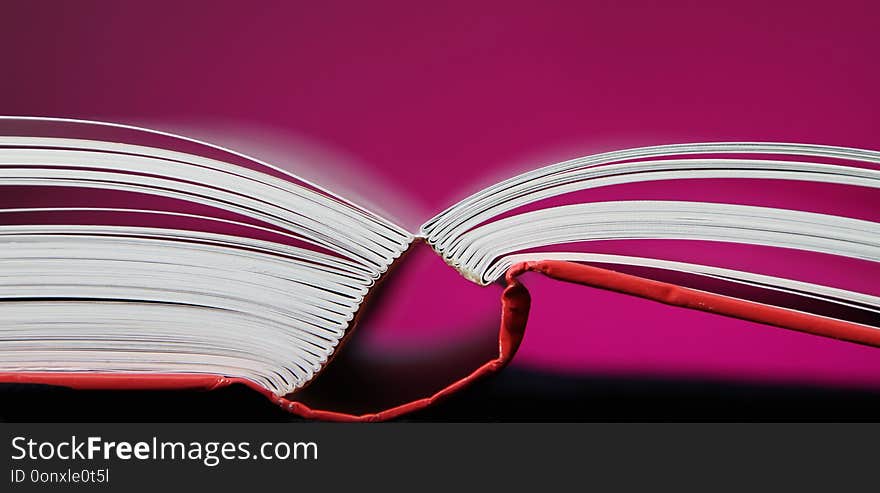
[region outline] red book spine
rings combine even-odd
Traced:
[[[876,347],[880,347],[880,329],[845,321],[730,297],[643,278],[606,269],[570,262],[546,260],[520,263],[513,266],[507,272],[508,282],[525,271],[538,272],[555,279],[618,292],[653,300],[670,305],[703,311],[812,334]]]

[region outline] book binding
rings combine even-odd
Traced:
[[[880,330],[863,325],[697,290],[605,269],[572,262],[546,260],[517,263],[508,270],[505,277],[507,285],[501,297],[502,314],[499,332],[499,351],[497,356],[462,378],[426,397],[373,413],[358,415],[313,408],[296,400],[296,394],[279,396],[247,379],[203,374],[126,374],[120,373],[12,372],[0,373],[0,383],[43,384],[86,390],[212,390],[235,384],[242,384],[264,395],[277,405],[294,414],[307,419],[343,422],[370,422],[390,420],[428,407],[451,395],[479,379],[499,371],[511,362],[524,337],[530,304],[530,294],[517,277],[527,272],[536,272],[553,279],[632,295],[679,307],[698,310],[865,345],[880,347]]]

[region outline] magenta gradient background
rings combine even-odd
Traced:
[[[0,9],[0,113],[87,118],[126,122],[216,125],[251,136],[254,128],[333,151],[358,167],[350,177],[369,175],[386,186],[352,186],[354,192],[398,212],[410,228],[470,193],[514,173],[559,160],[616,148],[689,141],[754,140],[811,142],[880,149],[880,35],[878,2],[748,2],[440,2],[191,3],[185,2],[5,2]],[[576,374],[612,373],[710,377],[851,385],[880,386],[880,357],[875,350],[683,310],[603,292],[556,284],[528,275],[533,304],[529,332],[515,365]],[[458,277],[441,275],[433,285],[423,281],[429,260],[417,257],[424,264],[405,280],[407,300],[373,321],[392,330],[370,342],[377,351],[398,344],[401,353],[435,342],[442,327],[494,330],[495,293],[476,295],[470,285],[439,301],[412,296],[412,289],[458,289]],[[877,268],[848,273],[839,282],[876,291]],[[859,199],[855,215],[878,220],[878,200]],[[321,176],[320,161],[302,169],[304,176]],[[428,308],[434,312],[422,322],[415,314]]]

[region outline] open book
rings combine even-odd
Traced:
[[[458,202],[411,231],[316,184],[234,151],[173,134],[108,123],[28,117],[0,117],[0,263],[0,381],[62,384],[79,388],[211,388],[236,382],[245,383],[291,411],[308,417],[344,420],[381,420],[423,407],[487,373],[500,369],[513,357],[525,329],[530,296],[517,277],[530,270],[557,279],[635,295],[670,304],[875,346],[880,345],[880,297],[854,286],[826,285],[802,278],[709,264],[668,260],[648,246],[638,255],[599,253],[591,247],[598,242],[642,240],[756,246],[790,254],[807,251],[830,263],[842,258],[842,268],[874,268],[880,260],[880,224],[864,217],[848,217],[818,196],[815,211],[719,201],[646,199],[626,193],[630,185],[684,183],[696,189],[725,181],[777,191],[794,182],[874,194],[865,209],[878,208],[880,151],[815,145],[778,143],[702,143],[656,146],[605,153],[551,165],[504,180]],[[468,282],[484,285],[503,283],[500,354],[468,376],[421,399],[381,412],[359,415],[312,409],[295,398],[326,367],[349,336],[376,286],[392,274],[397,260],[418,243],[425,242]],[[52,206],[33,207],[34,194],[52,195]],[[619,199],[604,199],[620,189]]]

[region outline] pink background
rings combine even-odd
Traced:
[[[384,209],[411,228],[462,197],[511,174],[555,161],[616,148],[689,141],[728,140],[798,141],[880,149],[880,76],[877,2],[822,2],[502,2],[353,2],[277,3],[99,2],[13,3],[0,8],[0,113],[88,118],[147,124],[205,137],[264,156],[342,193]],[[686,311],[583,288],[560,286],[530,275],[534,306],[527,337],[515,365],[572,374],[615,374],[693,376],[862,386],[880,385],[880,358],[875,350]],[[476,291],[455,276],[427,272],[445,268],[434,256],[418,256],[417,265],[401,273],[397,294],[382,299],[384,312],[369,322],[383,330],[366,339],[366,352],[417,353],[418,348],[469,336],[467,331],[494,331],[497,291]],[[823,279],[876,292],[877,269],[853,265],[843,271],[812,258],[796,265]],[[877,195],[833,193],[821,199],[858,217],[879,220]],[[809,206],[818,200],[806,189],[778,193]],[[788,269],[755,252],[735,261]],[[665,250],[664,257],[675,258],[680,251]]]

